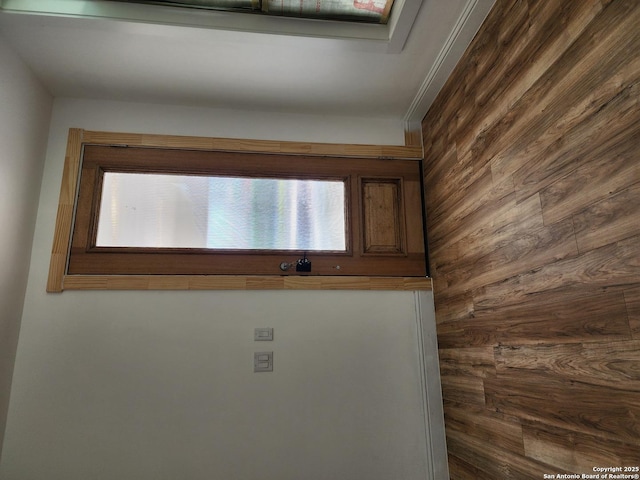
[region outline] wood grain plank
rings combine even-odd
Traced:
[[[175,277],[163,276],[153,277],[141,279],[146,285],[146,289],[153,290],[186,290],[190,289],[190,277]],[[127,289],[128,283],[122,283],[122,279],[120,279],[122,289]],[[115,285],[111,285],[110,288],[115,289]]]
[[[512,181],[508,179],[496,185],[492,184],[490,173],[487,168],[484,173],[463,195],[452,194],[450,201],[455,203],[449,208],[444,208],[439,211],[434,211],[427,206],[427,229],[430,248],[436,251],[447,244],[456,242],[475,231],[487,222],[493,215],[506,216],[511,209],[515,199],[515,194]],[[483,201],[472,201],[471,199],[481,197]],[[442,225],[447,225],[446,231]],[[491,228],[489,224],[484,228]]]
[[[593,92],[602,81],[623,67],[629,59],[618,53],[634,46],[638,39],[633,33],[638,20],[636,6],[631,2],[619,2],[597,14],[600,7],[596,2],[563,2],[566,4],[581,4],[583,11],[574,12],[575,24],[562,26],[562,21],[546,20],[539,23],[540,30],[544,24],[562,28],[564,37],[559,44],[553,43],[549,48],[548,61],[541,60],[532,67],[540,72],[535,81],[502,122],[509,118],[513,124],[508,132],[502,132],[499,143],[490,153],[492,170],[497,177],[509,175],[522,166],[524,158],[531,159],[528,149],[570,110]],[[548,5],[556,5],[560,2],[548,2]]]
[[[431,125],[423,124],[423,131],[424,151],[427,152],[430,159],[439,159],[446,155],[450,155],[456,158],[455,144],[445,143],[444,138],[436,133],[440,130],[441,119],[437,118]],[[438,162],[432,161],[424,170],[425,178],[428,176],[430,180],[436,181],[444,175],[446,175],[446,170],[438,160]],[[427,137],[426,131],[429,131],[430,135]],[[424,192],[427,193],[441,193],[439,192]]]
[[[640,446],[639,442],[626,443],[609,439],[604,440],[595,436],[555,427],[538,422],[531,422],[522,426],[523,432],[524,449],[527,457],[550,464],[559,471],[575,474],[593,474],[593,467],[597,465],[617,466],[634,465],[638,462],[638,453]]]
[[[472,291],[474,310],[490,309],[495,308],[500,309],[504,306],[512,306],[524,301],[530,297],[525,292],[522,283],[521,276],[513,276],[491,284],[485,285]],[[446,299],[446,292],[439,294],[436,300],[443,297]],[[433,283],[440,281],[438,278],[432,278]]]
[[[405,146],[413,146],[422,149],[422,129],[416,129],[414,130],[405,130],[404,135],[405,142]]]
[[[550,323],[547,327],[538,324],[539,329],[550,328],[555,331],[551,324],[554,320],[559,323],[583,320],[594,323],[586,331],[593,335],[606,335],[597,339],[604,342],[614,340],[629,339],[622,293],[618,290],[591,288],[545,291],[529,294],[518,291],[512,296],[503,295],[495,302],[485,301],[486,295],[491,295],[494,290],[484,288],[473,292],[474,304],[474,318],[481,322],[492,320],[499,322],[510,322],[513,326],[521,324],[527,320],[535,322],[537,320]],[[580,335],[574,336],[578,330],[569,336],[577,342],[584,341],[586,337]],[[520,283],[506,282],[505,290],[509,288],[519,289]],[[515,338],[529,338],[531,332],[524,331]],[[552,336],[561,340],[564,336],[558,330]],[[608,337],[607,332],[611,333],[616,332],[614,337]],[[596,327],[601,322],[603,328]],[[544,337],[544,332],[539,333]]]
[[[532,137],[536,137],[545,127],[539,123],[540,113],[549,112],[545,104],[553,101],[545,98],[550,86],[559,84],[547,80],[562,57],[588,25],[590,20],[599,12],[600,6],[594,2],[546,2],[537,4],[533,12],[529,9],[525,31],[518,32],[520,36],[526,36],[527,42],[512,42],[506,48],[502,45],[493,45],[500,50],[501,57],[498,68],[494,69],[489,77],[478,79],[478,85],[492,93],[476,112],[477,118],[473,120],[474,127],[460,141],[463,149],[472,150],[480,165],[489,161],[496,179],[509,175],[519,164],[519,153]],[[497,83],[499,87],[495,88],[491,82]],[[569,75],[565,71],[562,79]]]
[[[633,84],[627,83],[623,77],[632,75],[636,76],[639,68],[637,59],[624,66],[625,72],[614,75],[596,89],[591,91],[575,105],[570,108],[538,138],[534,140],[519,154],[520,158],[512,158],[512,164],[517,170],[513,173],[518,201],[521,201],[562,177],[570,174],[581,164],[601,157],[604,153],[612,151],[628,129],[633,129],[636,115],[633,106],[635,100],[631,90],[638,88]]]
[[[65,205],[74,205],[77,185],[78,171],[81,159],[82,142],[84,141],[84,130],[73,128],[69,130],[66,149],[59,203]]]
[[[492,252],[499,250],[502,246],[508,246],[517,235],[522,235],[522,231],[538,231],[544,227],[539,196],[534,195],[522,203],[513,202],[509,208],[492,216],[485,222],[479,224],[478,229],[466,235],[456,242],[446,242],[441,249],[434,250],[431,265],[434,270],[443,275],[469,264],[473,264]]]
[[[474,319],[467,321],[462,321],[443,323],[437,324],[437,332],[439,349],[446,349],[487,346],[496,344],[496,333],[497,325],[489,325],[485,323],[476,322]]]
[[[441,384],[445,405],[450,403],[472,405],[485,408],[485,398],[484,383],[482,378],[468,376],[462,377],[457,376],[441,375]]]
[[[64,276],[63,290],[109,290],[109,277],[103,276]],[[137,282],[132,281],[132,284],[138,285]],[[147,288],[139,288],[145,290]]]
[[[640,437],[640,397],[637,393],[618,389],[613,391],[609,388],[575,381],[537,372],[519,370],[499,373],[496,378],[487,378],[483,380],[486,394],[487,407],[494,408],[498,411],[524,419],[535,421],[570,430],[574,430],[606,439],[628,443],[636,443]]]
[[[445,413],[446,422],[450,431],[457,431],[477,440],[488,442],[497,447],[518,455],[524,455],[525,451],[524,447],[522,426],[516,418],[503,415],[479,407],[464,405],[466,406],[447,406]]]
[[[398,277],[398,281],[392,277],[369,277],[368,282],[369,289],[374,290],[432,290],[432,283],[430,278],[426,277]],[[340,278],[340,281],[336,283],[336,288],[344,289],[343,286],[347,284],[349,276],[345,278],[339,277],[332,277],[335,278]],[[328,288],[331,283],[328,278],[324,283],[324,288]],[[352,287],[353,290],[358,288]]]
[[[139,276],[108,276],[106,280],[106,290],[151,290],[151,278]],[[162,290],[168,290],[173,289],[168,278],[165,282],[161,282],[162,279],[158,278],[154,280],[157,284],[162,286]],[[187,288],[188,284],[183,277],[177,285],[178,288]],[[94,290],[96,284],[92,284]]]
[[[590,295],[583,292],[564,292],[546,293],[515,297],[511,302],[496,306],[476,307],[470,319],[438,324],[437,329],[440,349],[502,344],[509,345],[530,345],[554,343],[605,342],[630,340],[631,336],[625,308],[622,293],[613,291],[601,293],[594,290]]]
[[[598,287],[610,287],[615,286],[619,288],[637,283],[640,273],[640,234],[627,239],[593,250],[577,257],[569,258],[545,265],[526,274],[522,275],[522,283],[526,292],[531,293],[552,290],[558,288],[569,288],[580,289]]]
[[[468,262],[463,258],[459,259],[456,270],[443,275],[447,283],[449,294],[456,294],[461,291],[472,289],[523,273],[542,266],[567,258],[574,258],[578,252],[571,220],[532,230],[521,230],[496,245],[485,242],[493,250],[483,257]]]
[[[435,229],[434,237],[443,219],[464,218],[479,208],[478,202],[471,202],[475,192],[489,193],[489,197],[483,203],[497,200],[513,192],[513,182],[507,180],[496,187],[493,183],[489,169],[481,169],[475,172],[459,159],[457,150],[450,150],[448,153],[455,162],[447,163],[448,167],[444,173],[444,177],[438,180],[438,184],[443,189],[426,189],[427,208],[427,217],[431,228]],[[435,180],[425,180],[431,182]],[[465,184],[463,188],[461,182]]]
[[[52,249],[53,254],[65,255],[65,264],[66,262],[66,255],[69,248],[71,229],[72,229],[73,213],[74,208],[73,205],[59,203],[56,218],[56,228],[54,234]]]
[[[46,293],[59,293],[63,291],[64,287],[64,278],[67,254],[52,253],[50,260],[50,266],[47,279]]]
[[[631,331],[634,339],[640,340],[640,285],[627,289],[623,292]]]
[[[636,161],[637,153],[640,149],[640,109],[636,104],[637,120],[634,126],[621,133],[626,140],[619,138],[614,138],[615,146],[610,152],[604,152],[593,162],[585,162],[569,174],[552,183],[540,191],[541,202],[545,224],[554,223],[585,208],[594,203],[608,198],[612,195],[621,192],[636,183],[640,182],[640,162]],[[637,94],[640,98],[640,84]]]
[[[573,221],[578,249],[582,252],[625,239],[638,233],[640,221],[640,182],[616,194],[590,205],[573,216]]]
[[[144,140],[145,135],[137,133],[111,132],[84,130],[83,133],[83,140],[89,144],[104,144],[109,145],[111,144],[137,146],[157,146],[159,142],[164,141],[160,139],[169,137],[167,135],[157,136],[154,143],[154,136],[150,136],[151,140]]]
[[[493,346],[484,346],[482,347],[475,347],[448,349],[439,349],[438,354],[439,358],[441,375],[456,376],[473,376],[483,378],[489,375],[495,376],[496,372]]]
[[[47,282],[46,291],[50,293],[62,293],[67,261],[67,256],[71,239],[71,232],[73,220],[73,212],[81,157],[83,136],[84,132],[80,129],[69,129],[59,199],[50,264]]]
[[[607,387],[613,390],[623,389],[629,391],[640,392],[640,341],[620,341],[606,343],[576,344],[570,345],[562,344],[501,346],[495,347],[495,363],[498,374],[508,370],[519,371],[533,371],[567,379]]]
[[[477,468],[471,465],[465,461],[452,454],[448,454],[448,462],[450,477],[459,480],[472,480],[489,479],[486,475]]]
[[[285,289],[285,277],[247,277],[245,280],[245,288],[248,290],[280,290]]]
[[[465,292],[460,295],[443,299],[444,298],[439,298],[435,305],[436,319],[436,323],[454,322],[460,320],[472,318],[474,309],[474,304],[471,292]]]
[[[331,290],[388,290],[407,291],[432,290],[430,278],[374,277],[288,276],[237,276],[229,275],[195,276],[186,275],[182,276],[144,275],[109,276],[93,275],[67,275],[64,279],[64,290],[199,290],[206,289],[229,290],[308,290],[312,289]]]
[[[212,289],[219,290],[243,290],[247,288],[247,278],[239,276],[189,276],[189,281],[188,288],[191,290],[208,290]],[[182,281],[177,285],[182,288]]]
[[[84,133],[84,141],[91,144],[104,145],[114,144],[121,145],[153,147],[184,148],[200,150],[212,150],[242,152],[282,153],[306,155],[330,155],[360,157],[375,157],[413,159],[422,159],[422,145],[372,145],[320,143],[226,138],[218,138],[132,133],[91,131],[87,130]]]
[[[447,102],[440,102],[440,111],[442,115],[435,120],[432,125],[432,133],[442,141],[442,145],[450,145],[450,137],[455,134],[457,121],[457,107],[464,95],[464,86],[461,84],[452,84],[448,86]]]
[[[478,469],[481,474],[478,478],[490,480],[502,479],[519,480],[542,480],[544,474],[551,471],[551,466],[526,457],[522,455],[515,455],[502,449],[483,439],[477,439],[452,429],[447,432],[447,444],[449,450],[455,452],[456,457]]]
[[[491,155],[492,167],[497,177],[509,174],[521,164],[523,146],[530,147],[531,141],[543,134],[550,115],[557,115],[562,109],[548,108],[563,98],[555,99],[548,96],[555,88],[562,88],[562,82],[570,78],[578,82],[585,76],[573,71],[571,67],[579,67],[581,63],[571,63],[572,59],[579,58],[575,52],[568,52],[589,24],[585,23],[598,13],[600,7],[597,2],[564,2],[562,10],[558,10],[558,2],[537,3],[531,12],[530,27],[527,34],[532,41],[527,43],[528,53],[537,51],[537,55],[524,59],[525,65],[516,65],[517,69],[526,73],[522,80],[522,87],[515,89],[521,94],[507,104],[514,108],[505,114],[501,120],[498,139]],[[542,4],[547,11],[543,19],[536,18]],[[563,93],[570,92],[576,90],[566,86]],[[538,36],[539,43],[533,43],[534,34]],[[584,34],[583,38],[589,38],[589,34]],[[548,31],[547,37],[542,35]],[[554,74],[558,77],[551,79]],[[558,73],[562,68],[566,70]]]

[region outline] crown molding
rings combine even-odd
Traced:
[[[478,31],[494,4],[496,0],[468,0],[463,10],[443,47],[439,53],[432,67],[425,78],[404,117],[404,123],[405,131],[415,131],[420,130],[422,120],[455,67]]]

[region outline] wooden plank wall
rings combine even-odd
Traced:
[[[433,278],[451,479],[541,479],[546,474],[593,472],[593,466],[640,465],[640,1],[556,0],[534,1],[499,0],[424,120],[425,184],[431,271]]]

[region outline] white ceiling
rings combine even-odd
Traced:
[[[163,24],[73,15],[29,14],[9,11],[5,0],[0,16],[0,30],[3,35],[54,96],[76,97],[206,106],[212,107],[398,119],[409,125],[419,122],[491,7],[495,0],[423,0],[404,46],[390,48],[388,39],[326,38],[277,33],[253,33],[225,29]],[[297,28],[316,21],[292,19],[277,19]]]

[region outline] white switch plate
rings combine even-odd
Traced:
[[[273,372],[273,352],[254,352],[254,372]]]
[[[263,328],[255,328],[254,331],[254,340],[257,341],[272,341],[273,339],[273,328],[265,327]]]

